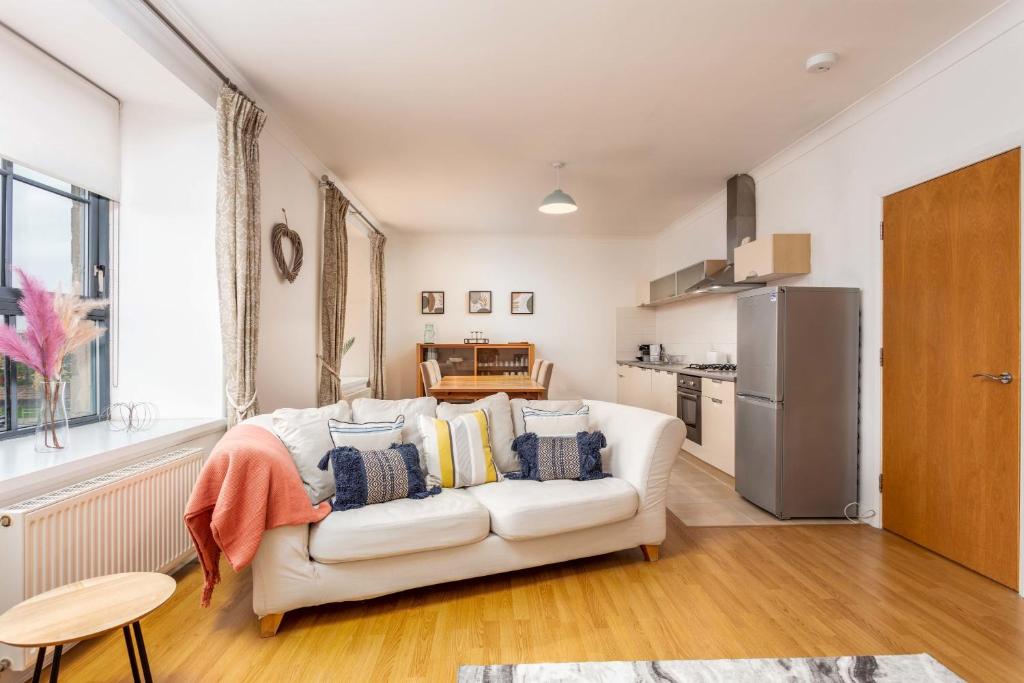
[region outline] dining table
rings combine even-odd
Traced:
[[[429,388],[428,393],[439,400],[451,402],[472,401],[500,392],[508,394],[510,398],[543,399],[548,391],[544,385],[527,376],[481,375],[471,376],[449,375],[441,378],[439,382]]]

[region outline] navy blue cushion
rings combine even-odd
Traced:
[[[332,500],[332,508],[337,511],[354,509],[369,504],[381,503],[406,497],[419,499],[440,493],[440,487],[428,488],[419,463],[419,454],[415,445],[410,443],[395,444],[386,449],[361,451],[349,446],[335,448],[324,455],[318,465],[319,469],[327,471],[329,463],[332,467],[336,486],[336,494]]]
[[[507,474],[509,478],[542,481],[558,479],[586,480],[599,479],[611,476],[603,472],[600,449],[606,446],[606,439],[600,431],[591,432],[581,431],[574,436],[539,436],[534,433],[524,433],[514,440],[512,448],[517,453],[521,466],[520,472]]]

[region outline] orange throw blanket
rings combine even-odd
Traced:
[[[219,560],[222,551],[234,570],[239,571],[253,560],[264,531],[281,526],[314,523],[326,517],[332,511],[327,501],[315,506],[311,504],[289,452],[275,435],[260,427],[245,424],[233,427],[217,443],[202,470],[187,505],[184,520],[198,554],[205,576],[201,602],[204,607],[209,606],[213,588],[220,581]]]

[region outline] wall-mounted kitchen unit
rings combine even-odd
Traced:
[[[810,253],[811,235],[804,233],[776,233],[737,246],[734,252],[734,277],[736,282],[767,282],[810,272]]]

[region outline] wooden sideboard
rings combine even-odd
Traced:
[[[535,346],[531,343],[488,344],[417,344],[415,373],[417,389],[417,396],[426,396],[418,364],[431,359],[437,360],[440,367],[442,377],[455,375],[466,376],[529,376],[535,357]]]

